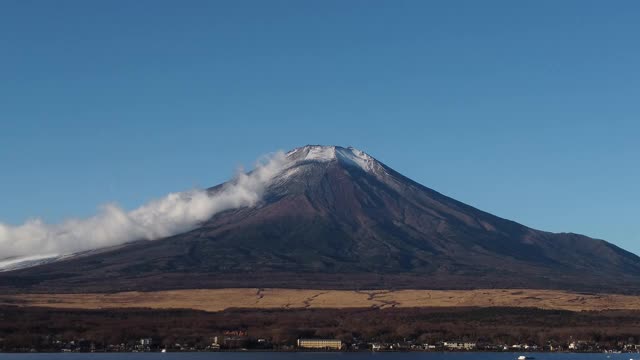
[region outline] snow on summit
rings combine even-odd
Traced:
[[[308,161],[328,162],[335,161],[339,161],[345,164],[356,166],[368,172],[372,172],[377,161],[375,159],[364,152],[351,147],[346,148],[338,146],[310,145],[295,149],[286,154],[289,159],[295,162]]]

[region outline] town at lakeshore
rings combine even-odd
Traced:
[[[313,309],[233,309],[217,312],[187,310],[121,309],[88,310],[6,306],[0,308],[0,352],[52,352],[235,351],[437,351],[546,352],[636,352],[640,347],[640,311],[584,311],[578,312],[529,308],[465,308]]]
[[[354,338],[351,342],[344,342],[339,339],[315,338],[300,338],[293,344],[275,344],[268,339],[260,338],[252,338],[245,330],[230,330],[210,338],[208,343],[200,342],[196,343],[190,342],[169,344],[150,337],[141,338],[118,344],[104,344],[81,339],[68,340],[64,339],[53,339],[48,343],[43,343],[37,348],[3,348],[7,352],[203,352],[226,351],[335,351],[352,352],[363,351],[386,352],[406,352],[410,351],[419,352],[564,352],[587,353],[640,353],[640,345],[636,344],[634,339],[630,339],[630,343],[621,341],[612,346],[589,341],[580,340],[568,342],[549,341],[543,346],[525,343],[511,344],[497,344],[480,341],[462,340],[450,340],[431,343],[424,343],[416,339],[403,339],[402,341],[388,342],[375,341],[371,342]]]

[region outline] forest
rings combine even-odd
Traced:
[[[5,306],[0,308],[0,350],[5,351],[57,351],[67,344],[84,344],[83,350],[101,350],[130,348],[144,338],[150,338],[155,348],[175,348],[177,344],[188,349],[206,349],[215,337],[231,332],[240,332],[246,335],[221,347],[256,347],[258,343],[277,349],[286,349],[294,345],[297,339],[303,337],[340,339],[346,344],[362,344],[374,342],[407,342],[425,344],[434,344],[445,341],[471,341],[489,346],[519,344],[537,345],[541,349],[550,344],[562,347],[572,341],[587,344],[597,344],[598,349],[615,349],[627,344],[635,344],[640,334],[640,312],[624,311],[577,312],[528,308],[450,308],[281,309],[277,310],[233,309],[217,312],[209,312],[190,310],[150,310],[142,309],[74,310]]]

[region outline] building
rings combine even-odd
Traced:
[[[448,341],[443,344],[446,349],[453,350],[472,350],[476,348],[477,344],[474,342],[449,341]]]
[[[342,347],[342,341],[335,339],[297,339],[297,345],[299,348],[314,349],[323,349],[340,350]]]

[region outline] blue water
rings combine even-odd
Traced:
[[[516,360],[521,353],[425,353],[421,352],[403,353],[294,353],[258,352],[240,353],[233,353],[105,353],[61,353],[39,354],[0,354],[0,360],[8,360],[12,359],[23,360],[79,360],[83,359],[96,360],[147,360],[156,359],[179,360],[200,360],[204,359],[221,360],[325,360],[333,359],[350,360],[413,360],[417,359],[434,360]],[[536,353],[527,355],[533,357],[537,360],[623,360],[635,359],[640,360],[640,354],[584,354],[562,353]]]

